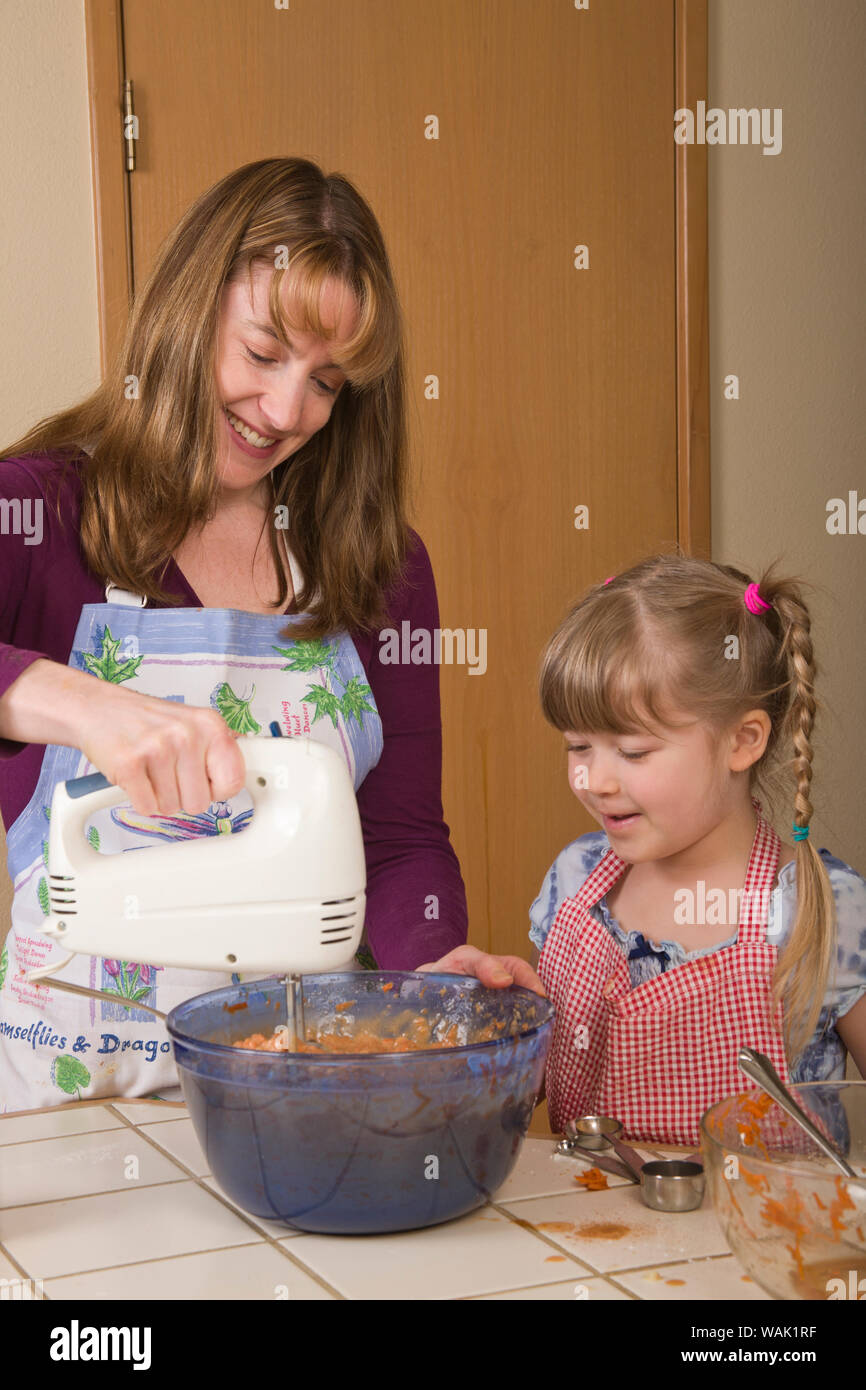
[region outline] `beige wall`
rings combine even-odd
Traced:
[[[866,7],[861,0],[760,0],[710,0],[708,106],[782,109],[782,150],[766,157],[757,146],[714,146],[709,149],[710,350],[713,559],[756,573],[773,557],[820,589],[808,598],[819,673],[817,692],[823,704],[813,741],[814,841],[866,874],[866,818],[862,815],[863,723],[866,664],[866,536],[827,534],[827,502],[855,490],[866,497],[866,394],[863,389],[866,342],[863,236],[866,219],[866,130],[861,113],[866,74]],[[777,827],[790,841],[790,806],[778,806]],[[724,399],[724,378],[739,376],[740,400]],[[848,1076],[859,1075],[849,1058]]]
[[[866,62],[866,9],[861,0],[761,0],[710,0],[710,106],[783,108],[783,152],[765,157],[757,147],[721,146],[709,149],[713,557],[754,571],[778,552],[790,568],[824,587],[813,599],[814,634],[822,669],[820,693],[828,705],[815,744],[815,838],[862,872],[866,870],[866,822],[860,814],[861,726],[866,655],[866,538],[826,534],[826,501],[857,488],[866,495],[862,239],[866,210],[866,138],[860,106]],[[34,420],[85,393],[98,379],[98,345],[82,0],[5,0],[0,79],[4,187],[0,315],[5,337],[0,363],[0,440],[9,441]],[[724,400],[722,382],[729,372],[740,376],[740,401]],[[0,911],[9,914],[5,884]]]
[[[71,404],[99,382],[99,351],[83,0],[3,0],[3,43],[0,47],[0,137],[3,197],[0,201],[0,321],[4,336],[0,357],[0,443],[5,446],[43,416]],[[0,936],[5,935],[11,898],[7,875],[0,870]],[[5,864],[5,845],[0,828],[0,863]]]
[[[713,558],[755,572],[778,553],[789,570],[822,587],[809,601],[819,668],[818,694],[829,706],[821,712],[814,742],[815,841],[866,874],[866,819],[862,814],[864,684],[866,680],[866,536],[827,534],[826,502],[856,489],[866,497],[866,394],[863,389],[866,341],[863,239],[866,220],[866,129],[861,111],[866,76],[866,7],[861,0],[760,0],[710,0],[708,105],[783,109],[781,154],[764,156],[757,146],[718,146],[709,148],[710,344]],[[740,400],[724,400],[723,380],[731,372],[740,376]],[[791,830],[786,807],[778,829]]]

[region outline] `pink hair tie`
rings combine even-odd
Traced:
[[[607,585],[617,576],[613,575],[609,577],[604,581],[604,585]]]
[[[746,589],[744,595],[744,601],[745,605],[750,612],[757,615],[769,609],[772,605],[764,600],[759,593],[759,586],[755,583],[751,583]]]

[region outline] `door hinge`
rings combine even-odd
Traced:
[[[133,84],[131,80],[125,78],[123,90],[123,133],[125,144],[126,167],[127,173],[135,170],[135,143],[138,138],[138,117],[134,114],[133,97]]]

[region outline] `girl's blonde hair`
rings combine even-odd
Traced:
[[[772,725],[765,751],[749,771],[749,788],[776,789],[783,771],[795,779],[794,818],[798,826],[808,826],[811,818],[812,730],[817,706],[813,690],[816,673],[808,612],[799,580],[776,575],[776,560],[758,578],[759,594],[772,607],[756,616],[745,607],[744,592],[752,580],[739,570],[678,552],[651,556],[607,582],[596,585],[571,608],[544,650],[540,676],[540,696],[544,716],[557,730],[618,734],[673,724],[676,712],[685,711],[718,737],[750,709],[765,709]],[[815,1032],[836,948],[835,904],[829,877],[811,839],[796,841],[797,911],[794,927],[778,959],[773,986],[773,1010],[783,1001],[786,1054],[792,1062]],[[789,745],[794,751],[789,762],[784,757]]]
[[[357,332],[333,358],[348,376],[326,425],[273,473],[275,506],[287,507],[286,536],[305,579],[297,607],[309,615],[289,627],[293,638],[319,638],[337,629],[384,626],[383,592],[398,576],[407,550],[405,378],[402,314],[383,238],[373,212],[348,179],[300,158],[270,158],[250,163],[227,175],[198,198],[167,238],[131,310],[124,342],[101,385],[80,404],[47,418],[3,452],[2,458],[53,451],[70,460],[84,451],[81,542],[89,568],[120,586],[161,602],[180,602],[161,588],[167,561],[190,529],[207,521],[215,509],[221,404],[214,376],[221,289],[247,275],[257,261],[273,268],[269,313],[282,343],[288,339],[279,288],[287,273],[300,311],[295,328],[334,340],[320,318],[320,298],[327,279],[336,277],[357,302]],[[279,557],[277,525],[267,526],[273,555]],[[288,584],[284,577],[275,610],[286,606]]]

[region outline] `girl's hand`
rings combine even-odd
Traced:
[[[455,949],[436,962],[417,966],[416,971],[472,975],[489,987],[504,988],[514,985],[525,987],[546,998],[546,994],[540,979],[527,961],[517,956],[503,956],[488,954],[471,945],[464,945]]]

